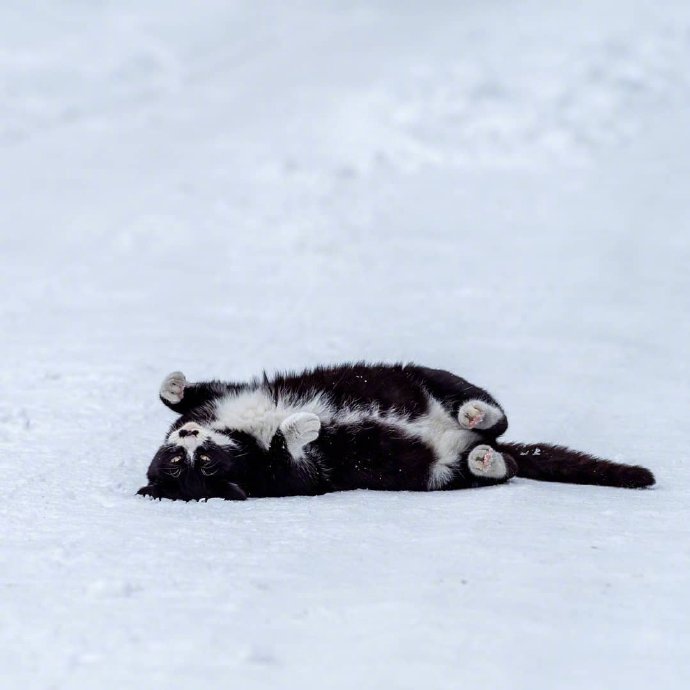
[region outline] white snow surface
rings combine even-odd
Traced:
[[[690,317],[690,5],[685,1],[600,0],[328,1],[129,0],[4,0],[0,7],[0,679],[3,689],[268,688],[675,689],[690,684],[690,489],[687,465]],[[173,416],[156,398],[162,376],[179,368],[191,378],[240,379],[267,371],[354,359],[414,361],[451,370],[491,390],[508,410],[511,440],[556,442],[654,469],[659,485],[644,492],[521,481],[482,490],[417,494],[361,491],[314,497],[202,503],[156,502],[134,496]]]

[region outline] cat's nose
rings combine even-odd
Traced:
[[[181,428],[178,432],[179,436],[182,437],[192,436],[196,436],[200,433],[198,429]]]

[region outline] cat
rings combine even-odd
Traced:
[[[501,484],[516,476],[548,481],[635,488],[654,485],[654,475],[645,467],[617,464],[557,445],[498,442],[509,425],[503,409],[488,392],[449,372],[415,365],[355,363],[315,369],[242,383],[203,382],[190,384],[181,372],[169,373],[160,387],[160,400],[178,415],[147,471],[148,484],[138,491],[139,495],[188,501],[217,497],[232,500],[269,496],[316,495],[335,491],[359,489],[425,491],[457,489]]]

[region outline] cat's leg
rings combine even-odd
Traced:
[[[505,416],[502,410],[496,405],[480,399],[472,399],[459,406],[457,414],[458,421],[461,427],[470,430],[494,430],[500,428]]]
[[[159,396],[164,404],[174,409],[174,406],[179,405],[183,399],[187,383],[185,375],[180,371],[174,371],[167,375],[161,384],[159,391]]]
[[[293,414],[288,417],[281,423],[279,428],[285,440],[286,448],[294,461],[298,462],[304,459],[306,446],[318,438],[321,427],[320,419],[316,414],[305,412],[299,412]]]
[[[447,371],[412,365],[407,365],[404,370],[424,385],[432,396],[441,402],[452,415],[457,418],[459,424],[463,429],[481,432],[488,437],[497,437],[506,431],[508,424],[506,416],[498,402],[485,390]]]
[[[192,383],[188,382],[184,374],[178,370],[167,375],[161,384],[159,391],[159,397],[166,406],[180,414],[184,414],[195,408],[205,404],[223,395],[233,388],[233,384],[225,384],[216,381]]]
[[[447,488],[464,488],[475,487],[505,483],[517,474],[517,465],[510,455],[498,451],[487,444],[479,444],[467,452],[459,468],[458,474]]]
[[[498,451],[486,444],[480,444],[472,449],[467,456],[467,467],[470,474],[481,479],[506,481],[516,474],[517,467],[511,457]]]

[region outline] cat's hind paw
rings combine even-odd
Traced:
[[[160,388],[159,394],[162,399],[167,402],[174,405],[182,401],[186,384],[186,379],[184,374],[178,370],[167,375],[163,381]]]
[[[302,455],[302,448],[318,438],[320,432],[321,424],[319,417],[315,414],[306,412],[298,412],[291,415],[281,422],[280,429],[285,439],[289,451],[295,459],[299,459]]]
[[[501,479],[506,478],[509,473],[507,464],[502,454],[485,444],[481,444],[472,449],[468,456],[468,467],[470,472],[477,477],[491,479]]]
[[[464,429],[473,430],[487,430],[497,425],[504,417],[503,412],[496,406],[480,400],[471,400],[466,402],[459,408],[458,415],[458,422]]]

